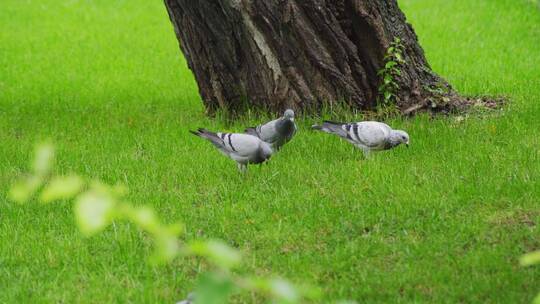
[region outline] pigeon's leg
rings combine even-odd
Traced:
[[[366,148],[362,148],[365,160],[366,159],[368,159],[370,155],[370,150]]]
[[[355,144],[355,147],[362,150],[363,152],[364,159],[367,159],[368,158],[370,154],[370,149],[365,146],[359,144]]]
[[[247,165],[245,164],[237,163],[238,168],[240,172],[245,173],[247,172]]]

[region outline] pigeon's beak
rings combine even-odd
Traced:
[[[408,140],[405,144],[408,149],[409,147],[409,143]]]

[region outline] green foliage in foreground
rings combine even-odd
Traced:
[[[502,111],[451,118],[418,117],[408,120],[393,120],[388,123],[411,134],[412,147],[378,154],[364,162],[360,153],[339,139],[307,131],[315,119],[299,117],[300,133],[268,165],[253,168],[246,178],[239,175],[231,162],[186,132],[201,125],[212,129],[237,131],[259,120],[252,117],[233,123],[205,117],[193,78],[181,58],[162,1],[71,1],[49,0],[37,4],[18,0],[3,0],[0,11],[0,237],[0,302],[94,302],[172,303],[193,291],[197,276],[212,266],[196,258],[178,259],[167,265],[148,265],[147,258],[153,254],[152,241],[132,223],[113,225],[89,239],[78,233],[71,203],[17,205],[7,201],[8,186],[25,171],[33,144],[47,137],[58,144],[57,174],[70,177],[73,171],[108,184],[122,183],[130,189],[125,199],[152,207],[166,224],[183,219],[186,239],[220,239],[244,252],[244,262],[238,271],[264,277],[274,273],[300,283],[322,287],[323,302],[346,297],[361,302],[531,303],[539,289],[540,267],[519,267],[519,256],[539,249],[540,145],[539,137],[540,95],[539,11],[527,1],[499,0],[466,1],[404,0],[399,2],[416,29],[432,67],[464,94],[505,94],[513,101]],[[261,302],[257,294],[233,297],[234,302]],[[329,113],[322,118],[340,118]]]
[[[218,240],[199,240],[183,242],[180,238],[184,231],[182,224],[165,225],[161,223],[152,209],[148,207],[135,207],[130,203],[123,200],[128,190],[121,186],[109,186],[98,181],[88,182],[76,175],[66,176],[54,176],[51,171],[54,158],[54,148],[47,143],[37,147],[31,173],[19,181],[10,189],[10,200],[23,204],[40,192],[39,199],[40,203],[49,203],[60,200],[75,200],[74,211],[77,225],[80,231],[87,236],[92,236],[103,231],[108,226],[122,220],[130,222],[152,237],[156,249],[151,261],[155,263],[169,263],[177,257],[198,256],[215,266],[213,271],[201,274],[196,290],[195,300],[197,304],[212,304],[227,303],[229,298],[235,291],[252,291],[267,296],[276,303],[290,304],[303,302],[303,300],[319,298],[319,293],[311,288],[299,289],[283,279],[267,279],[237,275],[233,272],[241,263],[242,256],[237,250]]]

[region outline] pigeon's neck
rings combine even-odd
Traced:
[[[290,134],[294,129],[294,123],[291,119],[285,118],[281,118],[276,124],[276,129],[278,133],[286,135],[286,134]]]
[[[390,136],[389,136],[385,146],[385,149],[391,149],[401,144],[401,142],[399,138],[399,134],[395,133],[395,131],[391,131],[391,132]]]

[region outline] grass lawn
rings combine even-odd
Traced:
[[[260,274],[279,274],[298,282],[322,286],[326,299],[354,299],[362,303],[382,302],[483,303],[529,303],[540,289],[540,268],[519,268],[520,255],[540,248],[540,10],[528,0],[400,0],[401,6],[414,26],[433,68],[466,95],[508,95],[512,102],[502,111],[485,116],[471,115],[462,120],[422,116],[388,122],[409,132],[412,146],[381,153],[365,162],[361,152],[337,138],[308,130],[315,118],[299,118],[300,133],[267,166],[253,167],[247,177],[239,176],[234,163],[220,155],[211,145],[186,132],[200,126],[221,130],[239,130],[255,121],[250,117],[234,123],[205,117],[197,86],[182,57],[162,1],[154,0],[33,1],[1,0],[0,11],[0,303],[87,302],[173,303],[192,289],[197,272],[206,267],[195,260],[177,260],[169,266],[149,266],[146,262],[152,250],[149,240],[131,224],[118,223],[99,236],[87,240],[77,231],[70,203],[16,205],[6,200],[7,187],[26,169],[35,143],[49,137],[58,147],[58,173],[74,172],[111,183],[122,182],[130,188],[130,201],[153,206],[165,222],[183,221],[188,226],[187,238],[203,237],[220,238],[246,252],[244,271]],[[239,303],[252,300],[250,294],[235,298]]]

